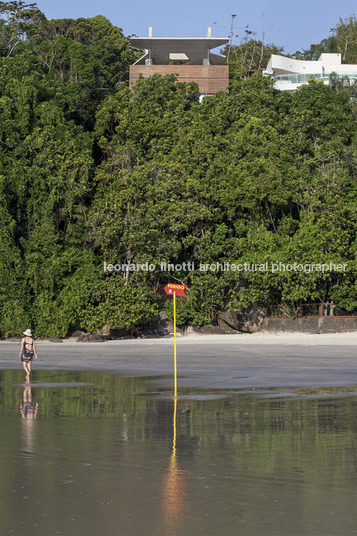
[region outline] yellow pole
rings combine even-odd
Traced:
[[[177,397],[177,362],[176,341],[176,293],[174,292],[173,296],[174,316],[174,386],[175,392],[174,396]]]

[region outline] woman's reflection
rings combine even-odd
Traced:
[[[20,411],[23,419],[33,420],[37,417],[38,407],[38,402],[34,403],[32,399],[32,393],[30,384],[27,378],[23,394],[23,401],[20,407]]]
[[[22,437],[24,457],[31,466],[33,462],[34,446],[36,423],[36,419],[38,411],[38,402],[35,403],[32,398],[32,394],[31,387],[28,379],[24,388],[22,405],[21,403],[20,408],[22,427]]]

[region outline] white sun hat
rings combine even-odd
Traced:
[[[27,330],[23,332],[25,336],[33,337],[32,336],[32,334],[31,329],[25,329]]]

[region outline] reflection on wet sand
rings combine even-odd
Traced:
[[[21,384],[22,371],[0,371],[0,502],[1,534],[51,535],[55,534],[96,536],[101,535],[215,536],[222,533],[226,536],[284,536],[354,534],[357,523],[355,503],[357,471],[357,397],[311,399],[279,397],[268,398],[242,393],[226,393],[224,398],[211,398],[211,393],[192,393],[192,399],[182,395],[176,402],[159,392],[152,393],[152,384],[144,378],[123,377],[106,373],[48,372],[35,371],[36,382]]]
[[[29,380],[26,380],[26,384],[24,388],[23,395],[23,401],[20,407],[20,411],[22,419],[22,429],[23,451],[25,452],[28,459],[32,459],[32,455],[34,451],[34,444],[36,424],[35,419],[37,418],[38,408],[38,402],[35,403],[32,398],[32,393],[31,386]]]
[[[24,389],[23,396],[23,401],[20,407],[20,411],[23,419],[32,420],[36,419],[38,410],[38,402],[34,403],[32,400],[32,392],[29,380],[30,379],[26,380],[26,385]]]
[[[184,522],[187,503],[186,494],[186,483],[185,479],[186,471],[179,468],[176,451],[177,429],[177,397],[174,400],[173,425],[173,438],[172,453],[170,459],[169,465],[163,477],[161,505],[164,524],[169,530],[178,529]]]

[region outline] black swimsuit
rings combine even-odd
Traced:
[[[33,342],[33,338],[31,343],[26,343],[26,338],[25,338],[21,357],[21,361],[32,361],[34,357]]]
[[[36,404],[32,402],[23,402],[22,406],[23,414],[25,418],[29,418],[34,419],[36,416]]]

